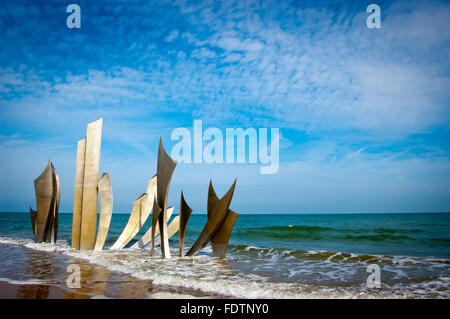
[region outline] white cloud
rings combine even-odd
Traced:
[[[190,125],[191,118],[201,118],[206,125],[252,127],[276,127],[306,131],[313,140],[307,143],[298,142],[295,138],[281,138],[281,172],[272,176],[259,176],[259,166],[232,165],[225,166],[180,165],[176,171],[172,201],[176,202],[182,182],[195,185],[186,191],[197,200],[196,205],[202,205],[210,176],[225,190],[235,175],[242,190],[235,198],[243,211],[273,208],[282,210],[296,208],[301,211],[342,209],[359,210],[366,204],[379,210],[401,207],[448,207],[448,162],[445,151],[431,147],[426,148],[424,158],[416,157],[407,151],[370,153],[372,144],[389,143],[440,125],[448,126],[450,28],[448,24],[449,5],[435,2],[430,4],[396,2],[383,8],[382,30],[370,30],[365,27],[366,9],[361,5],[361,12],[344,5],[340,13],[324,8],[297,8],[287,2],[275,1],[204,1],[195,4],[180,2],[183,22],[191,26],[185,29],[165,23],[157,23],[158,27],[139,30],[139,36],[124,37],[127,28],[115,30],[107,22],[101,31],[119,38],[117,47],[136,54],[136,66],[124,64],[106,68],[93,64],[88,71],[75,74],[49,74],[38,66],[23,66],[0,69],[1,124],[16,123],[38,136],[0,136],[1,174],[7,184],[17,181],[20,185],[2,194],[16,199],[22,185],[28,185],[27,193],[32,200],[32,186],[29,176],[37,176],[48,157],[54,159],[57,169],[73,171],[76,140],[84,136],[86,123],[103,115],[105,149],[102,164],[111,174],[114,190],[124,196],[123,203],[129,203],[139,195],[155,168],[154,155],[159,135],[166,135],[173,127]],[[89,42],[89,50],[103,57],[108,49]],[[71,194],[72,173],[64,173],[65,194]],[[256,194],[264,200],[253,208],[247,200]],[[141,9],[147,14],[155,8],[153,4]],[[163,44],[148,43],[149,39],[160,39]],[[54,138],[41,137],[42,131]],[[130,19],[122,13],[117,19]],[[97,21],[108,22],[108,16]],[[66,208],[71,195],[66,195]],[[59,145],[57,151],[49,145]],[[362,198],[372,193],[374,198]]]
[[[166,41],[169,42],[171,42],[177,39],[179,34],[178,30],[174,30],[166,37]]]

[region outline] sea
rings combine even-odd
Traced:
[[[159,247],[155,250],[155,255],[151,256],[149,247],[138,249],[128,248],[148,230],[151,220],[147,221],[134,239],[122,250],[109,250],[124,228],[129,218],[128,214],[113,214],[107,239],[103,252],[71,250],[72,215],[60,213],[57,244],[34,243],[29,213],[0,213],[0,281],[30,287],[34,285],[59,287],[71,292],[73,297],[79,292],[92,298],[156,298],[160,297],[227,298],[450,298],[450,213],[334,214],[240,214],[233,230],[225,259],[214,258],[209,244],[195,257],[178,257],[178,232],[169,241],[172,258],[161,259]],[[206,215],[194,214],[189,219],[185,243],[186,252],[195,241],[206,222]],[[24,290],[17,297],[45,297],[45,291]],[[73,280],[74,269],[78,269],[81,277],[80,284]],[[379,285],[374,285],[374,278],[379,279]]]

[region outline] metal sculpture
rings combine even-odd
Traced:
[[[170,250],[168,240],[167,219],[167,204],[170,182],[175,168],[177,164],[165,151],[162,142],[161,137],[160,139],[158,151],[157,174],[157,191],[156,202],[154,200],[152,222],[152,256],[154,252],[154,244],[156,221],[158,221],[159,227],[161,253],[163,258],[170,258]]]
[[[80,248],[81,221],[82,213],[82,202],[84,181],[85,153],[86,138],[84,138],[78,142],[77,150],[76,169],[75,178],[74,199],[73,210],[72,233],[72,239],[71,244],[72,248],[79,250]]]
[[[149,216],[152,209],[151,205],[156,195],[157,177],[155,174],[150,180],[148,184],[147,191],[145,199],[141,199],[139,209],[133,209],[129,219],[123,231],[117,240],[110,249],[118,249],[122,248],[128,244],[135,236],[140,230],[145,223]]]
[[[102,127],[102,120],[101,118],[87,125],[87,131],[85,157],[85,163],[83,182],[82,211],[80,245],[80,249],[85,250],[92,250],[94,247],[96,239],[97,215],[97,210],[98,192],[97,185],[99,173]]]
[[[162,210],[161,209],[157,203],[155,197],[153,204],[152,222],[151,229],[151,254],[153,257],[154,253],[155,244],[156,226],[158,225],[158,234],[160,230],[160,228],[158,224],[159,222],[159,216]]]
[[[237,219],[239,214],[229,209],[223,223],[220,227],[215,235],[211,238],[211,244],[214,256],[220,258],[226,258],[226,252],[231,232]],[[210,182],[208,193],[207,212],[208,219],[211,213],[212,208],[219,200],[219,199],[215,192],[211,180]]]
[[[208,218],[207,222],[204,228],[194,244],[185,256],[193,256],[197,254],[214,236],[217,232],[223,223],[227,214],[232,198],[236,184],[236,180],[235,180],[229,191],[219,200],[211,207],[211,211]]]
[[[132,211],[130,215],[130,219],[127,226],[132,225],[129,227],[125,227],[125,229],[110,249],[112,250],[117,249],[123,248],[129,241],[128,239],[132,234],[134,230],[134,226],[138,224],[141,216],[144,215],[144,211],[146,200],[147,202],[148,194],[144,193],[137,199],[135,201],[133,205]]]
[[[98,186],[102,129],[102,118],[88,124],[87,129],[87,137],[78,142],[76,170],[75,183],[72,233],[72,247],[76,249],[89,250],[94,249],[96,240],[97,216]]]
[[[167,238],[169,239],[179,231],[179,220],[180,222],[179,216],[175,216],[172,221],[168,224],[167,229]],[[159,233],[158,231],[155,235],[155,244],[160,244],[160,238]]]
[[[108,173],[104,173],[98,182],[99,201],[100,207],[100,214],[99,225],[96,242],[95,243],[94,250],[98,251],[102,251],[107,236],[111,220],[113,207],[113,199],[112,188],[109,175]]]
[[[184,198],[183,192],[181,192],[180,207],[180,222],[179,243],[179,251],[180,257],[184,257],[184,242],[186,231],[188,221],[193,210],[189,207]]]
[[[36,212],[30,206],[30,214],[33,232],[35,240],[38,243],[44,242],[49,243],[55,243],[57,239],[58,214],[60,195],[60,185],[58,176],[51,161],[49,159],[47,166],[38,178],[34,180],[34,184],[36,199]]]
[[[131,248],[135,249],[136,248],[143,248],[149,244],[152,240],[152,226],[150,226],[147,232],[136,242],[129,248]],[[168,219],[170,219],[174,209],[174,207],[168,207],[167,212]],[[157,237],[159,233],[159,227],[160,226],[156,225],[155,230],[155,242],[157,238]],[[168,228],[171,228],[173,221],[169,224]]]
[[[239,214],[229,209],[227,214],[223,223],[220,227],[215,235],[211,238],[211,244],[214,256],[220,258],[225,258],[229,240],[232,230],[237,219]]]
[[[102,118],[87,125],[87,136],[78,142],[77,152],[72,229],[72,248],[77,249],[90,250],[94,249],[98,251],[103,249],[111,222],[113,203],[112,189],[109,175],[105,173],[98,179],[99,170],[102,132]],[[179,231],[179,248],[180,256],[184,256],[184,243],[188,221],[192,213],[192,209],[187,205],[182,191],[180,203],[180,215],[173,218],[168,226],[168,221],[172,215],[173,207],[167,207],[168,196],[171,179],[177,163],[166,152],[160,139],[158,151],[157,174],[150,179],[146,192],[135,201],[127,224],[111,249],[119,249],[125,247],[139,232],[153,210],[150,229],[144,234],[140,240],[133,244],[131,248],[143,248],[151,242],[151,254],[154,254],[155,245],[159,240],[162,258],[170,258],[169,238]],[[235,190],[236,180],[221,200],[217,196],[210,181],[207,208],[207,221],[201,233],[186,255],[191,256],[195,255],[211,241],[214,256],[224,258],[232,229],[239,215],[229,208]],[[58,225],[58,214],[60,194],[60,181],[50,160],[46,168],[38,178],[34,181],[35,187],[37,207],[36,211],[30,207],[30,216],[33,233],[36,242],[56,242]],[[100,220],[97,234],[97,204],[98,198],[100,203]]]
[[[37,211],[33,210],[30,205],[29,210],[30,208],[30,215],[32,227],[33,233],[33,235],[36,242],[36,225]]]

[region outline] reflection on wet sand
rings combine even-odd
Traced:
[[[80,271],[81,277],[80,288],[73,288],[78,292],[97,296],[102,296],[110,298],[124,298],[128,299],[141,298],[148,298],[148,294],[152,289],[152,285],[150,281],[146,280],[139,280],[130,276],[126,276],[108,271],[104,267],[90,263],[80,259],[70,257],[67,264],[76,264],[80,266]]]
[[[52,251],[41,251],[20,247],[9,246],[0,244],[0,259],[15,256],[15,262],[6,263],[0,271],[0,277],[5,279],[0,281],[0,299],[85,299],[94,297],[99,298],[122,298],[126,299],[157,298],[172,298],[176,296],[193,298],[200,297],[214,298],[221,297],[214,294],[206,294],[202,291],[159,284],[155,286],[152,280],[144,280],[118,272],[109,271],[105,267],[91,263],[85,260]],[[75,283],[68,278],[75,273],[68,268],[69,265],[78,265],[80,270],[80,288],[72,287],[69,283]],[[127,253],[119,254],[118,258],[124,261],[131,257]],[[194,260],[181,258],[179,262],[191,264]],[[25,266],[17,269],[17,264]],[[226,264],[224,259],[221,263]]]
[[[91,296],[68,291],[56,286],[45,285],[41,284],[14,284],[4,281],[0,281],[0,299],[89,299]]]

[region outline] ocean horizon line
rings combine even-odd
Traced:
[[[361,215],[390,214],[450,214],[450,212],[344,212],[317,212],[313,213],[309,212],[299,212],[297,213],[238,213],[241,215]],[[1,214],[29,214],[29,212],[7,211],[0,211]],[[130,212],[113,212],[112,215],[125,215],[130,214]],[[73,212],[58,212],[61,214],[73,215]],[[192,215],[206,215],[206,213],[192,213]],[[174,216],[178,215],[178,213],[174,212],[173,215]]]

